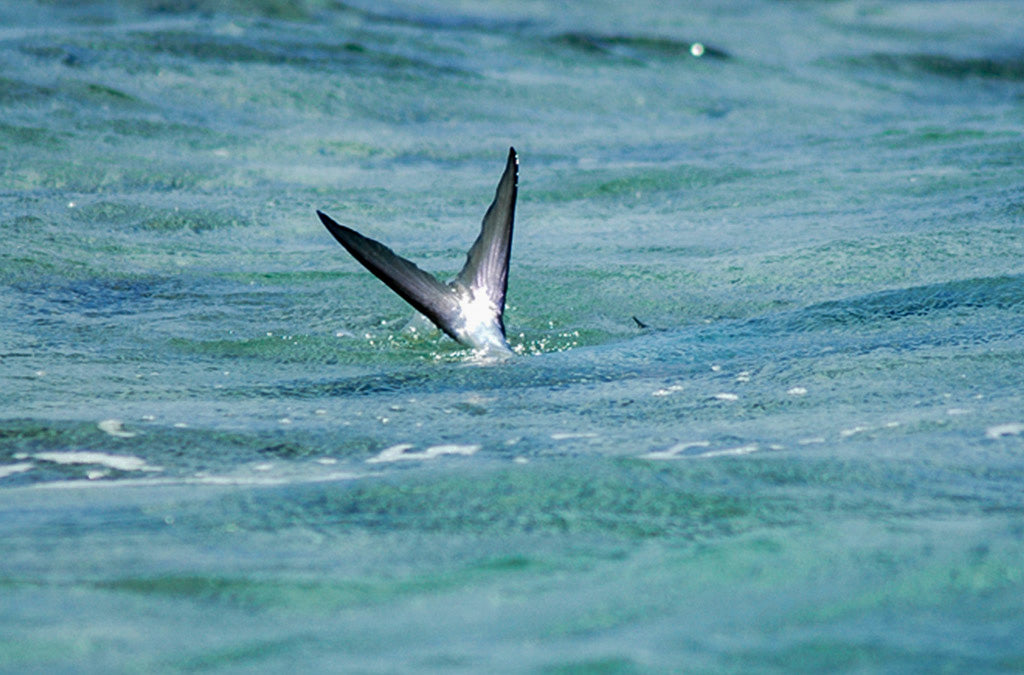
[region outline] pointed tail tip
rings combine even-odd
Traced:
[[[516,178],[518,178],[518,168],[519,164],[517,151],[514,147],[510,146],[507,162],[507,167],[515,167],[516,174]]]
[[[323,212],[317,209],[316,212],[321,222],[326,228],[336,239],[341,240],[342,233],[349,231],[349,229],[339,224]]]
[[[329,228],[335,224],[333,220],[323,212],[317,208],[316,213],[323,224]]]

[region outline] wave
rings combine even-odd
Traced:
[[[607,35],[583,32],[567,32],[553,36],[550,41],[556,45],[591,54],[645,61],[654,58],[679,58],[683,59],[708,58],[723,60],[731,57],[725,50],[698,42],[688,42],[665,37],[639,36],[620,34]]]
[[[1024,309],[1024,276],[1003,276],[967,279],[885,291],[848,299],[819,303],[800,310],[786,322],[793,330],[813,330],[840,325],[862,325],[889,322],[915,317],[925,317],[942,312],[982,310],[986,309],[1015,310]]]
[[[448,74],[471,75],[471,72],[448,65],[440,65],[427,60],[369,46],[363,43],[352,41],[330,42],[288,41],[180,31],[157,31],[138,34],[138,49],[187,60],[298,66],[304,69],[344,70],[361,67],[401,73],[423,72],[435,75]]]
[[[1024,58],[978,57],[957,57],[949,55],[924,53],[898,54],[876,53],[869,56],[853,59],[855,63],[886,71],[912,75],[924,74],[956,79],[979,78],[1018,82],[1024,81]]]

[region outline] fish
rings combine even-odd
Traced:
[[[518,183],[518,156],[514,147],[510,147],[505,168],[496,188],[495,196],[484,216],[479,235],[468,252],[466,263],[454,279],[446,283],[424,271],[383,244],[335,221],[319,209],[315,212],[329,232],[353,257],[390,288],[451,338],[483,355],[502,357],[514,353],[506,338],[503,316],[505,304]]]

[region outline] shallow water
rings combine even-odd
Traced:
[[[818,670],[1015,671],[1024,668],[1024,385],[1024,187],[1024,50],[1015,2],[707,2],[681,9],[602,3],[567,9],[556,3],[416,2],[358,6],[329,2],[34,2],[0,5],[0,307],[0,627],[0,670],[236,670],[641,672]],[[517,358],[490,365],[413,319],[407,306],[345,254],[315,219],[317,207],[444,276],[460,269],[512,144],[520,153],[520,185],[506,321]]]

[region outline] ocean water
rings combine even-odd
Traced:
[[[1024,41],[1019,2],[738,1],[675,3],[434,1],[40,0],[0,3],[0,671],[15,672],[238,671],[431,672],[1018,672],[1024,668]],[[520,190],[505,322],[517,357],[490,365],[414,319],[410,308],[350,258],[315,219],[318,208],[443,276],[459,271],[512,145],[520,152]]]

